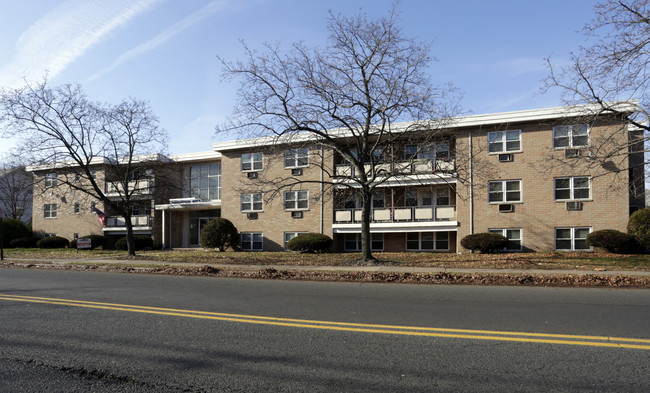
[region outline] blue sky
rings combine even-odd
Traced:
[[[390,0],[92,0],[23,0],[1,2],[0,15],[0,87],[18,87],[25,79],[38,80],[47,72],[51,84],[81,83],[92,100],[116,103],[129,96],[147,100],[170,136],[169,153],[180,153],[210,150],[215,139],[213,127],[231,113],[239,83],[222,81],[218,56],[234,60],[244,56],[239,39],[254,48],[265,42],[280,42],[286,46],[300,39],[309,45],[322,45],[327,36],[326,23],[328,10],[354,15],[361,10],[373,17],[385,16],[392,5]],[[582,0],[427,1],[403,0],[400,5],[401,25],[406,35],[433,42],[432,54],[439,60],[431,64],[430,71],[434,83],[453,83],[463,94],[462,106],[467,113],[488,113],[561,105],[558,90],[541,95],[540,88],[546,72],[543,59],[551,55],[557,65],[566,62],[570,51],[577,49],[586,39],[579,29],[593,17],[594,1]],[[0,153],[5,152],[13,142],[3,141],[0,145]]]

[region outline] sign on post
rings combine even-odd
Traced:
[[[92,244],[91,239],[81,238],[79,239],[77,239],[77,249],[90,249],[92,248]]]

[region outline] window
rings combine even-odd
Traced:
[[[438,160],[449,161],[450,159],[450,152],[449,143],[447,142],[439,142],[434,145],[434,153],[433,155],[437,161]]]
[[[46,173],[44,180],[44,184],[46,188],[53,187],[57,187],[58,183],[57,173],[48,173],[47,175]]]
[[[496,233],[502,235],[508,239],[508,243],[504,250],[511,251],[522,251],[521,233],[521,229],[489,229],[488,232],[491,233]]]
[[[290,168],[303,167],[308,166],[309,160],[309,148],[299,148],[297,149],[290,149],[285,151],[284,164],[286,168]]]
[[[417,206],[418,204],[418,191],[416,190],[408,190],[405,195],[405,206]]]
[[[73,210],[74,214],[79,214],[80,212],[80,204],[78,203],[74,203],[74,207]]]
[[[74,240],[78,240],[79,236],[79,234],[77,233],[73,233],[73,238]]]
[[[251,194],[241,194],[241,208],[242,212],[256,212],[263,211],[263,193],[253,193]]]
[[[344,239],[344,251],[360,251],[362,246],[361,235],[360,233],[346,233]],[[384,237],[383,233],[371,233],[371,242],[370,246],[372,251],[383,251],[384,247]]]
[[[385,194],[383,190],[381,191],[377,191],[373,192],[372,199],[372,207],[376,209],[377,208],[384,208],[385,206]]]
[[[263,251],[263,233],[241,233],[240,238],[240,246],[241,250],[246,251]]]
[[[426,146],[410,145],[404,145],[404,160],[425,159],[432,159],[432,153],[431,148]]]
[[[488,193],[489,191],[488,199],[489,203],[498,203],[521,202],[521,180],[507,180],[503,181],[492,181],[488,183]]]
[[[488,153],[501,153],[521,151],[521,130],[515,130],[511,131],[504,131],[488,132]]]
[[[305,233],[307,232],[285,232],[284,235],[284,249],[287,250],[287,243],[292,239],[301,234]]]
[[[57,218],[57,204],[45,204],[44,207],[44,218]]]
[[[591,233],[591,228],[587,227],[575,227],[571,228],[555,228],[555,249],[561,251],[587,251],[592,249],[586,244],[586,238],[589,233]]]
[[[555,200],[571,200],[590,199],[590,179],[587,177],[568,177],[564,178],[555,178]]]
[[[440,188],[436,190],[436,205],[441,206],[446,206],[450,205],[450,194],[449,189],[444,189]]]
[[[308,209],[308,191],[286,191],[284,194],[284,206],[285,210],[304,210]]]
[[[422,251],[449,250],[449,232],[408,232],[406,235],[406,249],[410,251]]]
[[[589,128],[587,124],[581,124],[577,125],[557,126],[553,128],[553,148],[567,148],[586,147],[589,143]]]
[[[263,153],[248,153],[246,154],[242,154],[241,159],[241,171],[258,171],[263,169]]]
[[[221,199],[221,164],[216,163],[212,164],[193,166],[190,169],[190,188],[191,196],[201,199],[203,201],[217,200]]]

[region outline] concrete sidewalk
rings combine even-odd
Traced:
[[[165,266],[186,267],[194,267],[209,266],[220,269],[243,270],[259,270],[270,269],[294,271],[320,271],[343,272],[358,272],[362,271],[371,272],[396,273],[437,273],[518,274],[553,275],[587,275],[630,276],[650,276],[650,271],[614,270],[554,270],[532,269],[496,269],[474,268],[419,267],[397,266],[309,266],[287,265],[255,265],[174,262],[136,259],[138,260],[125,260],[94,258],[65,259],[29,258],[5,258],[4,263],[29,264],[27,263],[53,265],[84,264],[100,264]]]

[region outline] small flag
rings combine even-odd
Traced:
[[[94,207],[90,210],[96,213],[100,222],[101,222],[104,227],[106,226],[106,222],[107,218],[106,214],[104,213],[100,210],[95,207]]]

